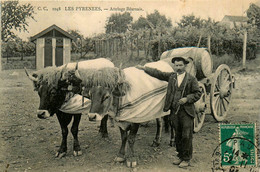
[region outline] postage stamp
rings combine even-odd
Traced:
[[[220,162],[222,167],[256,167],[257,165],[257,158],[256,137],[256,125],[254,124],[220,124],[219,128],[220,130],[220,152],[221,160]]]

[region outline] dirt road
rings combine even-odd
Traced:
[[[38,107],[39,101],[37,93],[33,91],[33,87],[31,82],[25,75],[23,70],[10,70],[6,71],[2,71],[0,77],[0,142],[0,171],[58,171],[62,172],[67,171],[151,171],[211,171],[212,163],[211,155],[219,142],[218,124],[211,115],[207,115],[203,127],[199,133],[194,134],[194,155],[191,162],[192,166],[185,170],[180,169],[171,163],[175,154],[175,148],[169,147],[169,134],[163,133],[162,145],[158,148],[150,147],[155,135],[156,126],[155,121],[150,122],[147,127],[140,127],[135,146],[136,154],[138,158],[138,167],[133,169],[127,167],[122,163],[114,163],[113,160],[118,152],[121,141],[118,127],[111,128],[109,124],[109,140],[102,139],[98,132],[98,124],[90,123],[87,118],[83,116],[80,126],[79,137],[83,154],[81,157],[74,157],[72,150],[72,134],[68,135],[68,151],[67,156],[61,159],[56,159],[54,155],[60,144],[61,140],[61,131],[57,120],[55,116],[46,120],[41,120],[36,117],[36,111]],[[260,70],[258,67],[260,64],[259,59],[250,62],[250,68],[245,72],[240,72],[236,69],[234,69],[236,80],[236,88],[233,92],[232,103],[227,117],[225,123],[259,123],[260,106]]]

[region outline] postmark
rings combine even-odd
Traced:
[[[212,166],[213,166],[212,170],[219,170],[228,168],[230,169],[247,168],[251,170],[257,166],[257,157],[256,134],[256,124],[219,124],[219,139],[220,143],[219,144],[212,154],[213,162]]]

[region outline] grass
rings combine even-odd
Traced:
[[[7,58],[2,58],[2,70],[17,69],[23,69],[25,67],[29,69],[35,69],[35,56],[27,56],[29,57],[24,57],[22,61],[21,58],[22,57],[14,57],[8,58],[8,60],[7,62]]]
[[[213,67],[213,71],[215,71],[218,66],[222,64],[225,64],[229,66],[230,67],[232,67],[239,61],[235,60],[234,55],[230,55],[226,54],[222,56],[220,56],[212,55]]]

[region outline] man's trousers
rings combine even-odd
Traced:
[[[187,114],[183,107],[184,106],[181,106],[177,114],[171,114],[171,118],[175,131],[175,137],[176,149],[178,153],[178,155],[177,155],[181,160],[188,161],[192,158],[193,147],[192,146],[193,130],[194,122],[194,118]],[[171,111],[174,112],[176,111]]]

